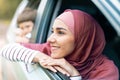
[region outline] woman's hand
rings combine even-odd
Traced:
[[[68,62],[63,58],[59,59],[55,59],[49,58],[43,61],[45,62],[43,62],[45,65],[52,66],[57,70],[62,73],[67,75],[68,76],[76,76],[80,75],[78,71]]]
[[[41,58],[39,61],[39,64],[43,67],[48,69],[54,72],[57,72],[57,70],[52,66],[45,63],[46,59],[52,58],[48,56],[48,57]]]
[[[45,62],[48,58],[49,61],[51,58],[51,57],[41,52],[40,52],[38,53],[37,53],[33,59],[32,63],[33,62],[38,63],[43,67],[48,69],[54,72],[57,72],[57,70],[52,66],[46,64]]]
[[[57,72],[58,71],[64,74],[65,75],[70,76],[70,74],[64,69],[57,65],[49,65],[49,61],[50,62],[55,60],[51,58],[51,57],[49,58],[48,58],[40,60],[40,62],[39,62],[43,67],[48,69],[54,72]]]
[[[33,59],[32,63],[33,62],[38,63],[43,67],[48,69],[54,72],[60,71],[62,73],[68,76],[70,76],[70,74],[64,69],[57,65],[50,65],[49,62],[51,62],[55,60],[56,63],[56,60],[51,58],[51,57],[41,52],[40,52],[38,53],[37,53]]]
[[[38,62],[41,66],[50,70],[54,72],[57,72],[58,71],[68,76],[76,76],[80,75],[78,71],[68,62],[63,58],[59,59],[54,59],[49,56],[45,54],[40,52],[41,53],[39,53],[34,57],[33,62]]]
[[[15,30],[15,35],[18,36],[22,36],[20,37],[24,36],[24,33],[22,29],[18,28]]]

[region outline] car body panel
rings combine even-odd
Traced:
[[[110,22],[111,24],[114,28],[119,36],[120,36],[120,0],[92,0],[92,1],[100,10]]]

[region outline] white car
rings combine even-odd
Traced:
[[[35,24],[35,28],[33,29],[31,41],[33,43],[42,43],[46,41],[47,37],[51,34],[50,30],[53,23],[53,21],[56,17],[58,15],[66,9],[79,9],[84,11],[90,14],[99,22],[102,27],[104,31],[107,43],[106,47],[104,51],[104,54],[114,61],[120,72],[120,57],[119,59],[120,53],[120,48],[119,50],[120,44],[120,0],[22,0],[16,11],[14,16],[11,22],[10,27],[8,31],[8,39],[10,42],[14,41],[14,36],[13,31],[16,27],[17,26],[16,21],[18,15],[22,12],[25,7],[30,7],[36,9],[37,9],[37,16]],[[19,68],[15,68],[16,74],[16,80],[69,80],[67,77],[58,72],[59,73],[54,73],[48,70],[41,68],[40,65],[37,64],[33,65],[28,65],[28,71],[26,71],[26,67],[23,67],[24,63],[23,62],[21,67],[19,63],[16,63]],[[9,80],[9,78],[4,79],[7,80]],[[12,36],[12,40],[11,38]]]

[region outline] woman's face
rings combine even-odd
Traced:
[[[50,37],[49,37],[47,41],[50,43],[51,51],[51,57],[54,58],[62,58],[68,55],[73,51],[74,47],[74,34],[69,30],[68,26],[63,23],[63,22],[59,20],[55,20],[54,25],[53,23],[52,33]]]
[[[20,29],[22,29],[24,33],[24,35],[25,35],[31,32],[33,28],[34,24],[32,21],[27,21],[23,22],[18,25]]]

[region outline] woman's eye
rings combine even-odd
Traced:
[[[61,34],[65,34],[65,32],[61,31],[57,31],[51,30],[51,33]]]
[[[58,31],[58,34],[66,34],[62,31]]]

